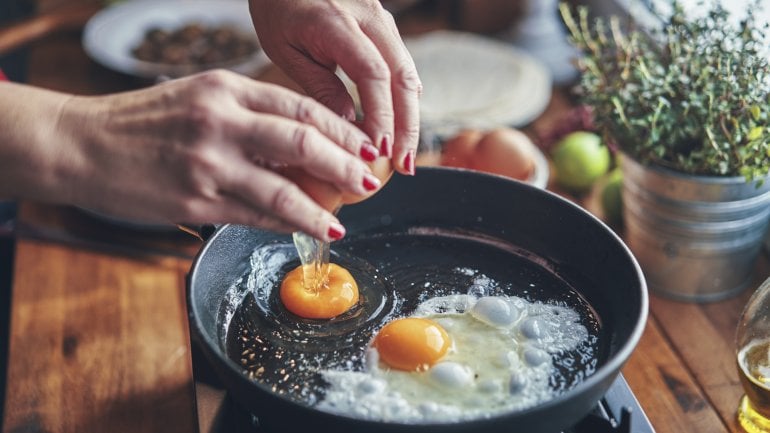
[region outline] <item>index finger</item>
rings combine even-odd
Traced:
[[[273,114],[312,125],[328,138],[352,154],[360,156],[367,161],[372,161],[379,155],[376,148],[374,148],[370,137],[349,121],[337,115],[328,108],[308,97],[277,85],[262,83],[255,87],[256,82],[246,77],[241,78],[249,81],[249,85],[239,87],[243,91],[237,94],[241,104],[248,109],[253,111]]]
[[[382,155],[390,157],[392,153],[394,132],[394,121],[393,98],[391,90],[391,75],[390,66],[383,56],[378,47],[357,25],[352,25],[342,31],[338,27],[332,26],[336,31],[331,31],[329,35],[329,46],[335,47],[334,53],[330,53],[333,59],[356,85],[360,97],[361,107],[364,115],[363,128],[372,139]]]
[[[393,100],[394,116],[394,141],[393,164],[397,171],[406,174],[414,174],[414,161],[419,139],[419,97],[422,87],[416,67],[413,60],[401,38],[394,20],[391,14],[383,9],[379,19],[367,21],[362,29],[378,48],[391,71],[391,91]]]

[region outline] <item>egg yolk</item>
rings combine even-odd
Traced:
[[[305,283],[303,266],[301,265],[286,274],[280,288],[280,299],[287,310],[300,317],[315,319],[327,319],[335,317],[347,311],[358,302],[359,296],[358,286],[351,274],[345,269],[334,263],[328,263],[328,276],[318,287],[306,287]]]
[[[409,371],[421,371],[426,370],[442,358],[446,354],[452,342],[445,330],[434,321],[422,318],[409,317],[395,320],[385,325],[375,337],[374,346],[377,350],[382,361],[392,368]]]

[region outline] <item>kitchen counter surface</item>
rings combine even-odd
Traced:
[[[198,426],[185,300],[185,277],[200,241],[172,229],[141,230],[112,223],[77,209],[24,202],[20,208],[13,275],[7,390],[2,431],[6,433],[35,432],[197,432]],[[742,392],[736,369],[733,342],[736,321],[751,292],[750,288],[735,298],[708,304],[679,303],[651,295],[650,317],[641,341],[622,372],[658,433],[741,432],[734,415]],[[67,31],[40,40],[30,47],[29,81],[38,86],[84,94],[94,94],[136,88],[148,83],[104,69],[93,62],[82,51],[78,31]],[[527,129],[548,128],[569,104],[557,88],[548,110]],[[767,256],[761,257],[752,289],[770,274]],[[275,82],[289,83],[279,71],[270,68],[257,78]]]

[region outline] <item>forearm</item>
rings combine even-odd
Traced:
[[[368,162],[377,157],[370,138],[353,124],[317,102],[280,87],[261,83],[231,72],[213,71],[130,92],[91,97],[68,95],[17,84],[0,83],[0,196],[74,205],[128,218],[150,221],[231,222],[284,231],[302,230],[320,239],[338,238],[343,231],[337,219],[274,167],[292,166],[334,186],[335,192],[363,196],[381,185],[362,158],[369,154]]]
[[[46,201],[67,201],[67,188],[65,182],[68,169],[79,156],[71,144],[72,138],[62,133],[59,129],[63,108],[71,95],[44,90],[24,85],[0,81],[0,198],[23,198]]]

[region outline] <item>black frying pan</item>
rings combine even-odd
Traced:
[[[571,426],[588,413],[613,382],[641,336],[647,316],[648,301],[646,285],[639,265],[622,241],[604,224],[579,207],[551,193],[526,184],[496,176],[455,169],[420,168],[415,177],[395,176],[382,191],[364,202],[343,208],[339,216],[348,229],[347,239],[371,238],[390,233],[431,233],[417,228],[437,228],[436,233],[461,233],[464,242],[475,242],[499,246],[503,249],[528,251],[525,255],[573,287],[596,314],[601,328],[596,372],[585,380],[553,399],[532,408],[477,420],[452,423],[416,424],[372,422],[326,413],[271,391],[268,387],[247,378],[240,365],[226,355],[227,312],[232,310],[225,299],[235,280],[249,271],[249,255],[258,246],[274,242],[290,242],[290,237],[241,226],[228,225],[220,228],[209,238],[194,262],[188,281],[188,304],[191,332],[234,399],[246,409],[258,416],[261,424],[269,431],[284,432],[330,431],[339,432],[501,432],[552,433]],[[445,252],[449,261],[455,255],[450,251]]]

